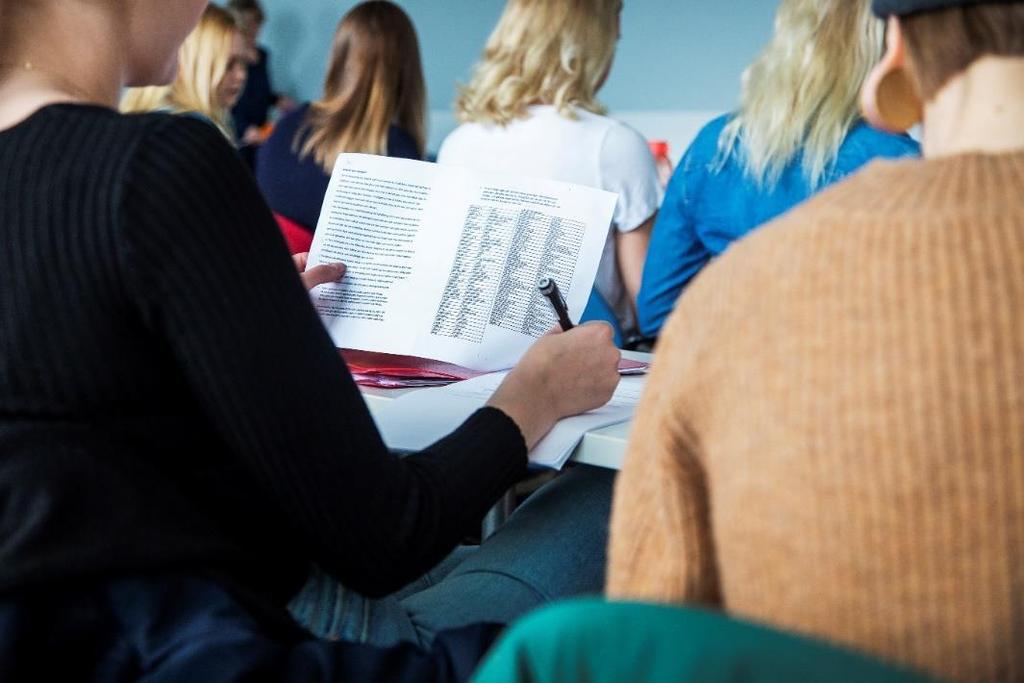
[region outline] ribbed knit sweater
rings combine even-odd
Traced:
[[[496,409],[481,410],[452,435],[420,454],[400,460],[387,452],[356,386],[314,311],[252,177],[217,130],[202,121],[165,115],[124,116],[98,107],[59,105],[44,108],[0,137],[0,595],[35,585],[166,571],[215,574],[251,597],[282,610],[314,561],[352,589],[374,597],[398,589],[440,560],[526,467],[526,448],[516,424]]]
[[[1024,153],[995,156],[970,155],[927,161],[877,162],[739,243],[702,274],[680,301],[661,340],[616,491],[612,524],[608,591],[612,597],[712,604],[743,617],[837,641],[954,680],[1021,680],[1024,672]]]

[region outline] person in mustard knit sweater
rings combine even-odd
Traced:
[[[864,110],[875,125],[903,131],[924,114],[923,160],[878,161],[739,243],[698,277],[666,325],[614,500],[607,592],[614,599],[706,605],[736,616],[844,645],[951,680],[1021,680],[1024,676],[1024,324],[1024,1],[874,0],[875,13],[888,18],[887,53],[864,89]]]

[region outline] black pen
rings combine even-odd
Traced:
[[[538,283],[538,288],[541,294],[548,299],[558,319],[560,325],[563,331],[568,331],[574,327],[568,315],[567,307],[556,282],[550,278],[542,278]]]

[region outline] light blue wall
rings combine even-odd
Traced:
[[[726,111],[735,105],[741,73],[770,37],[777,0],[626,0],[622,21],[623,35],[610,78],[600,96],[603,102],[651,138],[671,139],[676,156],[702,122],[713,113]],[[504,6],[504,0],[396,0],[409,12],[419,32],[431,112],[429,149],[434,150],[455,123],[450,114],[458,82],[465,82]],[[356,3],[352,0],[263,0],[268,18],[262,41],[272,52],[271,70],[275,88],[304,100],[319,96],[333,32],[340,17]],[[690,112],[689,118],[662,115],[676,112]]]
[[[740,74],[770,35],[776,0],[626,0],[623,18],[623,36],[613,71],[601,98],[612,110],[725,110],[734,105]],[[505,3],[501,0],[398,0],[414,20],[420,36],[432,110],[449,110],[455,94],[455,81],[465,81]],[[333,31],[339,18],[355,3],[350,0],[263,0],[269,18],[262,40],[273,52],[272,69],[276,87],[306,100],[319,94]]]

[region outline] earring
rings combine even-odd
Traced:
[[[871,74],[863,89],[861,106],[865,119],[874,127],[893,133],[905,133],[923,119],[923,105],[912,82],[904,68],[878,70]]]

